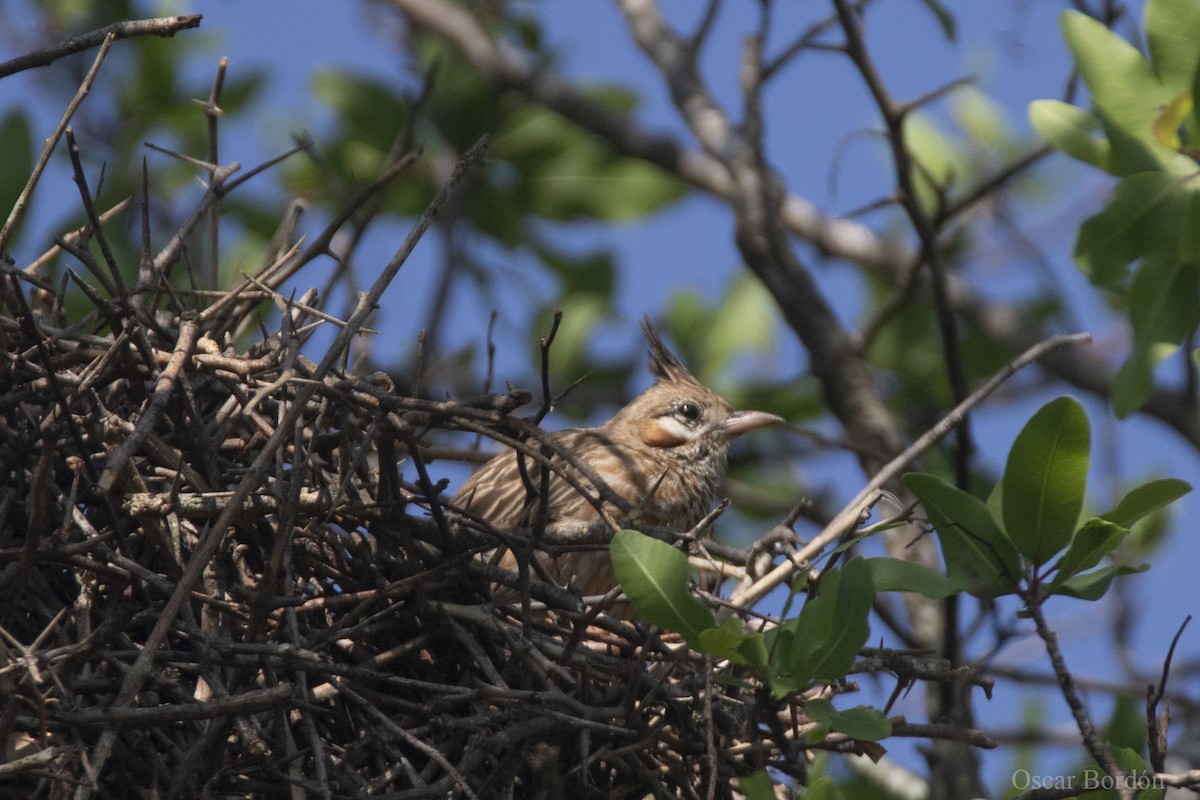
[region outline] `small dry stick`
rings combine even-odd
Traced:
[[[1035,624],[1037,633],[1044,643],[1063,696],[1071,710],[1076,722],[1085,747],[1094,760],[1114,782],[1120,798],[1128,800],[1134,796],[1134,791],[1124,772],[1114,758],[1107,744],[1097,732],[1075,685],[1073,676],[1068,669],[1055,633],[1047,624],[1042,609],[1043,597],[1038,597],[1036,587],[1023,594],[1026,609]]]
[[[1184,630],[1193,618],[1189,613],[1182,623],[1173,638],[1164,662],[1161,677],[1157,686],[1150,684],[1147,689],[1147,698],[1146,717],[1148,728],[1149,758],[1151,768],[1158,772],[1164,772],[1167,746],[1167,729],[1170,721],[1169,702],[1165,703],[1160,717],[1157,709],[1159,701],[1163,700],[1175,649]]]
[[[0,64],[0,78],[31,68],[45,66],[59,59],[114,40],[146,35],[169,37],[182,30],[199,26],[203,15],[191,15],[139,20],[123,20],[45,48],[23,55]]]
[[[45,169],[54,150],[78,107],[89,93],[93,83],[115,39],[115,35],[110,33],[106,37],[92,65],[52,134],[45,140],[42,152],[30,177],[13,207],[0,233],[0,254],[5,252],[8,241],[27,208],[31,196]]]

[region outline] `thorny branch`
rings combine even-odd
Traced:
[[[196,14],[152,19],[119,21],[90,32],[70,38],[55,45],[28,53],[0,64],[0,78],[31,68],[46,66],[59,59],[115,40],[138,36],[148,36],[171,37],[181,30],[198,27],[203,15]]]

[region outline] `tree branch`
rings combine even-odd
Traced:
[[[123,20],[78,36],[72,37],[54,45],[23,55],[0,64],[0,78],[32,68],[46,66],[59,59],[103,44],[110,34],[114,40],[142,36],[172,37],[179,31],[200,26],[201,14],[188,15],[138,20]]]

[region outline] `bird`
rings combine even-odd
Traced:
[[[665,345],[646,316],[640,325],[649,349],[648,368],[654,383],[598,427],[567,429],[548,434],[551,442],[597,475],[622,502],[623,508],[607,505],[604,510],[626,527],[641,525],[688,531],[700,523],[713,507],[720,483],[726,471],[731,442],[746,432],[784,422],[782,417],[762,411],[735,411],[728,402],[699,381]],[[521,458],[511,449],[491,458],[469,477],[453,497],[452,506],[502,531],[533,525],[535,514],[544,513],[544,523],[591,523],[602,517],[595,505],[552,467],[544,503],[536,494],[541,485],[539,465],[530,457]],[[552,556],[543,552],[537,557],[545,574],[561,587],[573,587],[585,597],[608,594],[618,583],[607,551],[579,550]],[[576,477],[576,483],[592,488],[580,472],[559,458],[561,469]],[[516,569],[516,556],[508,550],[499,561],[502,567]],[[618,603],[609,611],[620,618],[632,616]]]

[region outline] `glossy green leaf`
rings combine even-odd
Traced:
[[[1050,586],[1051,592],[1074,576],[1099,564],[1102,558],[1118,546],[1128,533],[1128,529],[1110,521],[1099,518],[1092,518],[1082,525],[1073,537],[1065,553],[1056,565],[1057,572]]]
[[[822,577],[817,596],[807,601],[797,619],[790,646],[779,656],[785,660],[784,673],[800,683],[815,680],[832,681],[842,678],[852,665],[856,656],[869,637],[868,615],[874,602],[875,592],[869,568],[862,559],[855,558],[840,569],[832,569]]]
[[[1155,73],[1164,87],[1175,92],[1190,92],[1200,59],[1200,5],[1194,0],[1150,0],[1145,7],[1145,28],[1148,47]]]
[[[1122,564],[1104,567],[1088,572],[1076,575],[1055,588],[1052,593],[1085,600],[1094,601],[1101,598],[1109,589],[1113,580],[1118,577],[1124,575],[1145,572],[1150,568],[1150,564],[1143,564],[1137,567]]]
[[[1102,286],[1112,286],[1126,280],[1130,263],[1153,251],[1166,248],[1165,243],[1180,241],[1179,219],[1185,207],[1180,201],[1178,179],[1163,172],[1146,172],[1123,179],[1116,188],[1108,204],[1102,211],[1085,221],[1081,227],[1075,244],[1075,258],[1080,267],[1093,283]]]
[[[1169,103],[1172,92],[1161,85],[1140,52],[1135,47],[1097,20],[1077,11],[1065,11],[1062,16],[1063,33],[1081,74],[1091,93],[1093,102],[1105,123],[1113,149],[1111,165],[1117,174],[1153,168],[1155,164],[1169,162],[1175,152],[1155,141],[1153,134],[1153,118],[1158,109]]]
[[[948,576],[934,571],[922,565],[900,559],[887,557],[864,558],[871,571],[872,581],[877,592],[894,591],[918,593],[930,599],[942,599],[958,592],[965,591],[966,587]]]
[[[733,659],[737,664],[745,660],[739,650],[748,637],[743,625],[738,619],[731,617],[724,620],[719,627],[702,630],[699,635],[697,649],[704,653],[719,659]]]
[[[1018,435],[1009,454],[1003,478],[1003,516],[1005,529],[1021,553],[1035,565],[1043,564],[1066,546],[1074,532],[1083,505],[1090,451],[1090,427],[1086,413],[1077,399],[1065,396],[1052,401],[1037,411]]]
[[[1104,519],[1126,528],[1130,528],[1141,519],[1167,506],[1190,492],[1193,488],[1185,481],[1174,478],[1165,478],[1151,481],[1134,488],[1127,493],[1112,510],[1099,516]]]
[[[738,648],[737,653],[761,675],[768,676],[770,672],[770,654],[766,644],[765,637],[761,632],[747,635]]]
[[[1044,140],[1072,157],[1104,170],[1108,169],[1111,146],[1106,138],[1095,134],[1103,128],[1100,119],[1087,110],[1056,100],[1036,100],[1029,105],[1029,118],[1034,129]]]
[[[818,698],[804,702],[805,715],[811,720],[833,731],[839,732],[856,739],[877,741],[891,735],[892,725],[883,712],[878,709],[866,706],[858,706],[840,711],[828,700]]]
[[[1133,332],[1133,347],[1129,358],[1118,372],[1112,391],[1113,408],[1118,417],[1124,417],[1140,408],[1149,398],[1154,389],[1153,372],[1156,365],[1176,352],[1181,343],[1195,328],[1200,315],[1200,265],[1184,262],[1165,248],[1146,257],[1134,278],[1128,294],[1129,314]]]
[[[666,543],[632,530],[622,530],[615,534],[609,548],[615,574],[634,608],[650,622],[664,629],[681,633],[692,647],[698,647],[701,631],[715,627],[715,620],[711,611],[690,594],[688,584],[690,573],[686,555]]]
[[[991,509],[979,499],[948,484],[934,476],[921,473],[911,473],[904,476],[903,483],[917,495],[938,535],[949,580],[978,597],[993,597],[1014,592],[1023,572],[1017,548],[998,522]]]

